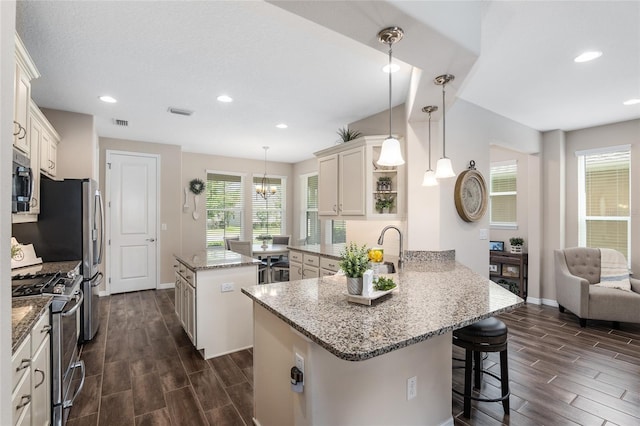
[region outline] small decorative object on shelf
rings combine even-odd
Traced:
[[[391,191],[392,189],[392,181],[391,177],[387,176],[382,176],[378,178],[376,187],[378,192],[379,191]]]
[[[356,139],[362,135],[361,132],[360,132],[356,130],[352,130],[347,127],[343,127],[345,128],[340,128],[336,133],[340,136],[342,144],[352,140]]]
[[[204,183],[201,179],[195,178],[196,179],[192,179],[189,183],[189,187],[190,191],[196,195],[198,195],[203,192],[205,188],[205,184]]]
[[[508,241],[510,241],[511,249],[511,253],[517,254],[521,254],[523,251],[524,239],[520,237],[513,237]]]
[[[385,213],[389,213],[391,208],[393,208],[395,200],[393,196],[380,196],[376,201],[376,210],[380,213],[384,214]]]
[[[344,272],[347,278],[347,288],[348,294],[355,295],[362,295],[363,277],[364,272],[368,269],[369,263],[368,249],[367,249],[366,245],[358,246],[355,242],[351,242],[340,252],[340,257],[339,266]]]
[[[262,241],[261,249],[262,248],[267,248],[268,246],[267,241],[271,240],[273,238],[271,235],[265,234],[267,235],[260,235],[256,237],[257,240]]]

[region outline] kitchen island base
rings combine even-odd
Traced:
[[[347,361],[339,358],[305,337],[259,304],[254,303],[254,423],[261,426],[292,425],[453,425],[451,394],[452,372],[451,349],[451,332],[372,358],[362,361]],[[295,364],[295,353],[304,357],[304,385],[302,394],[291,391],[289,378],[291,369]],[[417,390],[415,398],[408,400],[407,380],[413,377],[417,377]]]

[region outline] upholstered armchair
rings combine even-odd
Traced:
[[[555,274],[556,296],[560,312],[564,312],[566,308],[578,317],[581,327],[585,327],[587,319],[613,321],[616,328],[619,322],[627,322],[640,323],[640,280],[629,278],[631,285],[630,291],[596,285],[601,282],[601,249],[593,248],[575,247],[555,250]]]

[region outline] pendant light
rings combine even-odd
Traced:
[[[383,166],[398,166],[405,163],[403,158],[399,141],[392,136],[392,74],[391,70],[392,60],[392,45],[399,41],[403,38],[404,34],[403,30],[398,27],[389,27],[382,30],[378,33],[378,38],[379,42],[389,45],[389,102],[389,137],[383,141],[379,159],[376,164]]]
[[[426,106],[422,108],[422,111],[428,114],[428,133],[429,149],[428,154],[429,168],[425,173],[423,179],[422,186],[437,186],[438,182],[435,176],[435,172],[431,169],[431,114],[439,109],[437,106]]]
[[[438,179],[454,177],[455,173],[453,170],[451,160],[447,158],[445,148],[446,144],[445,131],[446,122],[445,113],[445,85],[455,78],[453,75],[447,74],[436,77],[434,81],[436,85],[442,85],[442,106],[443,110],[442,119],[443,123],[442,127],[443,141],[443,148],[442,157],[438,160],[436,169],[435,176]]]
[[[262,146],[265,151],[265,163],[264,174],[260,184],[257,184],[255,188],[256,194],[260,195],[263,199],[267,200],[268,197],[275,194],[277,190],[275,186],[270,186],[269,181],[267,177],[267,152],[270,146]]]

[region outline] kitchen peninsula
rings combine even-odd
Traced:
[[[260,426],[329,424],[352,425],[367,424],[440,425],[453,423],[451,416],[451,347],[452,331],[476,321],[520,306],[524,300],[452,260],[439,262],[418,262],[391,276],[398,284],[397,290],[370,306],[347,303],[345,276],[330,276],[242,289],[254,302],[254,418]],[[302,393],[293,393],[288,382],[291,369],[296,363],[296,353],[304,359],[304,385]],[[417,378],[415,397],[408,399],[407,380]]]
[[[173,255],[176,259],[175,270],[175,311],[185,331],[194,345],[206,359],[247,348],[252,345],[252,314],[250,301],[240,293],[240,288],[256,285],[258,281],[258,268],[259,260],[226,250],[216,250],[212,249],[186,255]]]

